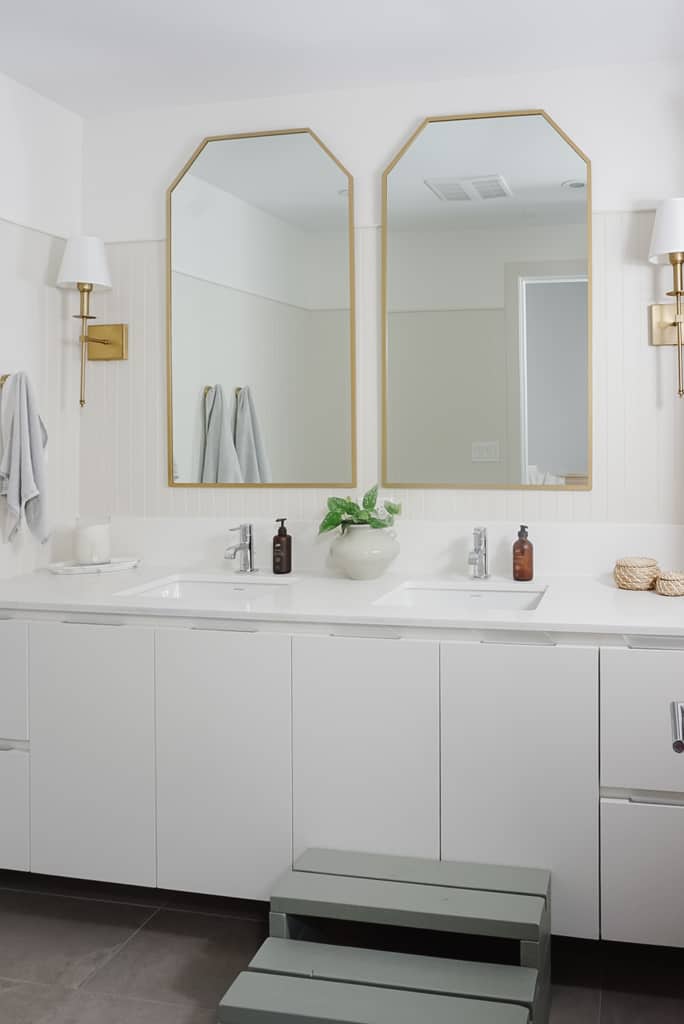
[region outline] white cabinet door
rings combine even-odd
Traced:
[[[28,624],[17,620],[0,621],[0,740],[26,740],[28,736],[27,702],[28,698]]]
[[[442,646],[442,858],[546,868],[552,870],[552,929],[557,934],[594,938],[599,935],[598,754],[598,652],[594,648],[455,643]]]
[[[607,940],[683,947],[684,943],[684,888],[682,884],[684,837],[684,806],[646,804],[614,799],[602,799],[601,804],[602,918],[602,938]]]
[[[295,857],[310,846],[439,858],[439,675],[438,644],[423,641],[302,636],[293,638],[293,772]]]
[[[26,750],[13,748],[6,742],[0,741],[0,868],[25,871],[29,870],[29,755]]]
[[[608,648],[601,651],[601,783],[603,787],[676,792],[684,792],[684,754],[677,754],[673,748],[674,739],[672,705],[684,704],[684,652]]]
[[[142,628],[55,623],[44,622],[30,626],[31,838],[31,867],[33,871],[125,883],[155,885],[154,682],[154,633]]]
[[[183,629],[159,630],[157,642],[158,884],[162,887],[256,899],[267,900],[279,876],[291,865],[292,847],[291,790],[291,718],[290,637],[275,634]]]

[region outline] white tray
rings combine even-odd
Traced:
[[[53,574],[94,574],[118,572],[137,568],[141,559],[129,556],[114,558],[109,563],[89,564],[83,564],[72,561],[52,563],[47,567]]]

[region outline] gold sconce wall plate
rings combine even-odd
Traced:
[[[677,346],[676,317],[677,313],[675,304],[654,304],[649,307],[650,313],[650,336],[649,343],[653,346]]]
[[[88,343],[87,348],[89,361],[115,361],[128,359],[128,328],[126,324],[98,324],[89,326],[87,333]]]

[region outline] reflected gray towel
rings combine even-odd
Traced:
[[[244,483],[270,483],[272,478],[270,466],[249,387],[243,387],[240,391],[237,398],[237,410],[235,436],[235,445]]]
[[[46,499],[47,482],[45,450],[48,438],[46,429],[38,413],[33,387],[27,374],[20,372],[11,375],[0,392],[0,495],[6,499],[6,540],[11,541],[17,533],[23,516],[31,533],[43,544],[48,538]]]
[[[228,401],[221,386],[217,385],[208,389],[204,397],[203,418],[204,435],[203,442],[200,480],[206,483],[243,483],[243,478],[234,440],[235,404],[234,396]]]
[[[565,485],[566,481],[564,477],[558,476],[544,470],[535,465],[528,465],[527,474],[527,483],[534,485]]]

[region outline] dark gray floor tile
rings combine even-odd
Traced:
[[[254,900],[236,899],[210,895],[175,892],[166,892],[159,890],[164,897],[164,905],[170,909],[175,909],[208,914],[216,914],[224,916],[247,918],[266,922],[268,919],[269,903]]]
[[[160,910],[150,922],[108,963],[89,980],[86,990],[209,1008],[214,1008],[239,972],[244,969],[268,934],[265,922],[168,910]]]
[[[616,943],[606,943],[603,952],[603,987],[608,990],[620,992],[662,996],[684,1000],[684,949]]]
[[[0,977],[44,984],[58,984],[64,987],[77,987],[148,919],[152,911],[148,908],[29,893],[0,891]]]
[[[169,895],[160,890],[140,886],[122,885],[23,872],[3,870],[0,873],[0,890],[39,893],[127,903],[144,906],[159,907],[166,904]]]
[[[16,983],[5,989],[0,983],[0,1019],[3,1024],[214,1024],[215,1012],[177,1005],[171,1005],[88,993],[82,990],[70,990],[55,986],[44,986]]]
[[[551,963],[552,967],[552,980],[554,984],[580,986],[587,988],[600,988],[602,983],[602,954],[601,943],[584,940],[553,936],[552,943]]]
[[[601,1003],[601,989],[566,985],[554,985],[552,991],[552,1003],[550,1019],[550,1024],[599,1024]]]
[[[673,997],[626,992],[605,991],[602,996],[601,1024],[681,1024],[684,1019],[684,1001]]]

